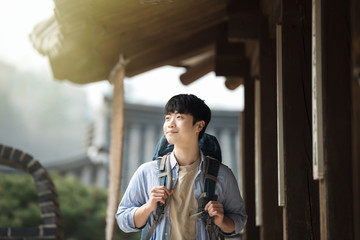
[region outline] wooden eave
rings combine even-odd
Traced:
[[[138,0],[127,0],[121,1],[99,0],[92,1],[86,0],[73,1],[67,0],[55,0],[54,18],[46,21],[51,29],[44,27],[44,22],[35,27],[31,37],[34,47],[41,53],[49,57],[54,77],[60,80],[67,80],[82,84],[99,81],[107,79],[111,70],[117,62],[121,54],[129,61],[126,70],[126,76],[131,77],[149,70],[166,65],[172,65],[184,67],[192,67],[183,64],[187,59],[214,49],[217,27],[220,23],[226,21],[227,16],[226,11],[227,1],[199,0],[195,1],[187,0],[162,1],[157,4],[146,4]]]

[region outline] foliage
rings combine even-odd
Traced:
[[[60,204],[64,236],[66,240],[79,239],[104,239],[105,233],[105,225],[107,198],[107,191],[104,189],[85,186],[81,184],[74,178],[66,177],[62,177],[56,174],[51,174],[52,179],[56,187]],[[0,180],[0,227],[33,227],[41,224],[40,213],[37,200],[38,200],[34,183],[29,175],[19,174],[1,175]],[[117,230],[116,235],[116,239],[140,239],[140,234],[124,234],[121,230]]]
[[[0,181],[0,227],[32,227],[37,226],[41,223],[40,210],[38,206],[38,198],[34,184],[31,176],[27,175],[7,175],[1,174]]]

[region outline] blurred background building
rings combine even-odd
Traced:
[[[108,187],[108,168],[110,139],[111,103],[111,85],[105,82],[102,87],[96,86],[88,92],[79,86],[53,80],[46,72],[36,72],[20,69],[16,66],[0,61],[0,142],[5,145],[11,146],[34,155],[45,168],[65,176],[74,176],[86,185]],[[121,191],[123,192],[137,167],[144,162],[151,161],[156,144],[162,135],[163,113],[163,105],[160,101],[152,103],[131,94],[131,90],[136,86],[129,80],[127,87],[128,92],[125,110],[125,127],[123,165],[121,185]],[[226,106],[213,106],[206,101],[212,109],[212,119],[208,127],[207,132],[216,136],[222,148],[223,162],[231,168],[240,182],[240,154],[239,131],[241,110],[239,103]],[[9,172],[14,170],[0,165],[0,170]],[[162,101],[167,101],[168,96],[164,96]],[[97,90],[97,96],[91,93]],[[172,95],[177,93],[169,91]],[[196,94],[196,89],[191,91]],[[209,89],[209,94],[214,90]],[[162,97],[156,96],[155,100]]]
[[[108,165],[110,142],[110,102],[109,97],[104,97],[104,101],[99,111],[95,122],[89,126],[87,133],[87,139],[86,154],[82,157],[69,159],[57,162],[47,163],[47,168],[63,175],[69,175],[74,176],[81,180],[84,184],[107,187],[108,181]],[[143,163],[152,160],[156,144],[162,135],[163,113],[163,108],[159,107],[151,107],[137,104],[126,104],[125,113],[125,128],[124,143],[123,164],[121,185],[121,190],[124,191],[136,169]],[[238,126],[240,119],[240,113],[232,111],[213,111],[212,119],[208,127],[207,132],[217,137],[222,149],[223,163],[229,166],[233,171],[238,180],[240,180],[239,149],[239,130]]]

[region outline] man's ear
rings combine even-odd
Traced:
[[[199,131],[199,132],[203,129],[205,125],[205,121],[202,120],[197,122],[197,127]]]

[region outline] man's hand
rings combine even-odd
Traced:
[[[228,233],[232,233],[235,229],[235,225],[232,219],[224,215],[224,208],[222,203],[215,201],[209,201],[205,207],[205,211],[209,211],[208,212],[211,217],[214,217],[214,223],[224,232]]]
[[[217,226],[222,225],[224,217],[224,211],[223,206],[220,202],[214,201],[209,201],[205,207],[205,211],[208,211],[209,215],[213,217],[214,217],[214,222]]]
[[[146,203],[136,210],[134,217],[135,227],[140,228],[145,225],[146,222],[150,214],[157,209],[157,203],[159,202],[163,204],[165,204],[165,200],[173,193],[173,190],[169,190],[164,186],[156,186],[158,187],[154,187],[151,191],[149,200]]]
[[[150,197],[147,203],[148,207],[151,212],[156,210],[157,206],[158,201],[159,202],[163,204],[165,204],[166,199],[173,193],[173,190],[170,190],[168,189],[164,186],[158,186],[156,187],[155,187],[151,190]]]

